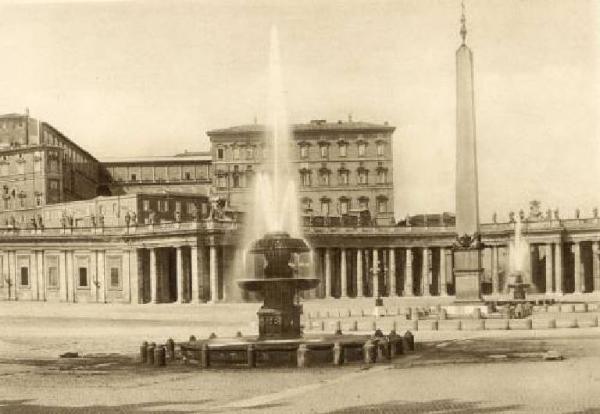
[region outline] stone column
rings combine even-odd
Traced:
[[[209,247],[209,263],[210,285],[210,302],[215,303],[219,300],[218,294],[219,290],[218,282],[218,278],[217,247],[213,245]]]
[[[378,249],[373,249],[372,252],[372,269],[373,291],[373,297],[376,297],[375,298],[379,296],[380,289],[379,282],[379,266]]]
[[[150,274],[150,303],[154,304],[158,302],[158,291],[157,268],[157,255],[156,248],[149,248],[149,264],[150,270],[149,268]]]
[[[545,284],[546,282],[545,293],[548,294],[553,294],[553,280],[554,276],[553,265],[553,247],[552,243],[547,243],[545,246]]]
[[[67,281],[68,281],[67,288],[69,292],[70,301],[74,303],[76,302],[76,294],[77,286],[75,282],[74,267],[74,251],[65,251],[66,257]]]
[[[497,296],[500,292],[499,285],[498,257],[498,246],[491,246],[491,268],[492,294]]]
[[[332,280],[331,257],[331,249],[326,247],[325,252],[325,298],[332,298]]]
[[[561,295],[563,294],[563,249],[562,242],[557,242],[554,247],[556,264],[555,265],[555,290],[556,294]]]
[[[38,274],[37,257],[37,253],[34,249],[30,254],[30,283],[32,296],[32,300],[39,300],[39,291]]]
[[[593,292],[600,292],[600,241],[595,241],[592,246],[592,250],[593,280]]]
[[[575,242],[572,247],[572,251],[574,255],[574,293],[583,293],[583,268],[581,260],[581,246],[579,242]]]
[[[389,252],[389,297],[396,297],[397,295],[396,266],[396,262],[395,249],[390,247]]]
[[[46,301],[46,284],[44,272],[44,256],[43,251],[36,251],[37,258],[36,262],[37,266],[38,281],[39,295],[39,300]]]
[[[404,289],[404,296],[409,297],[413,296],[413,266],[412,260],[413,262],[413,256],[411,248],[406,248],[405,272]]]
[[[66,258],[66,252],[62,252],[59,255],[59,288],[60,300],[63,301],[68,302],[68,287],[67,278],[68,278]],[[14,286],[16,287],[16,278]]]
[[[340,267],[341,289],[341,295],[339,296],[346,298],[348,295],[347,271],[346,254],[346,249],[342,248],[340,252]]]
[[[429,259],[430,259],[429,255],[430,249],[424,246],[422,256],[422,272],[421,280],[422,292],[422,296],[430,296],[430,291],[429,282],[430,284],[429,275],[430,266]]]
[[[193,304],[199,304],[199,285],[198,256],[198,247],[195,245],[190,246],[191,282],[191,295],[190,302]]]
[[[105,251],[100,249],[97,253],[97,280],[99,284],[98,291],[98,300],[101,304],[106,302],[106,280],[105,273],[106,275],[105,266]]]
[[[356,256],[356,266],[357,288],[357,298],[364,297],[363,280],[363,253],[362,249],[357,249]]]
[[[130,302],[134,304],[140,303],[140,291],[141,285],[140,280],[138,260],[138,248],[134,248],[129,251],[129,265],[130,285],[130,289],[131,295]]]
[[[177,303],[182,304],[184,301],[184,279],[183,256],[183,248],[179,245],[176,249],[176,275]]]
[[[439,275],[440,283],[440,287],[439,291],[441,296],[447,296],[447,258],[448,252],[446,248],[442,247],[440,249]]]

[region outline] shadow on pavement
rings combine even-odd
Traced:
[[[31,400],[22,400],[0,400],[0,413],[21,414],[98,414],[131,413],[158,414],[193,413],[202,412],[195,408],[190,408],[180,407],[169,409],[161,409],[161,407],[174,406],[188,406],[203,404],[210,402],[212,400],[180,401],[166,401],[146,403],[118,405],[99,405],[79,407],[44,406],[40,405],[28,404]]]
[[[500,413],[509,411],[513,411],[522,407],[521,405],[485,406],[483,402],[459,401],[448,399],[443,399],[424,402],[395,401],[372,405],[367,405],[337,410],[329,412],[328,414],[391,414],[408,413],[412,414],[433,413],[471,414],[482,413]]]

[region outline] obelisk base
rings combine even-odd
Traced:
[[[472,303],[477,302],[482,302],[481,291],[481,275],[483,272],[481,254],[481,248],[456,248],[453,253],[454,257],[455,294],[457,302],[465,303],[466,302]]]

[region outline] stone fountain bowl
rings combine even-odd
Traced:
[[[286,251],[290,253],[298,253],[309,252],[310,250],[305,241],[298,238],[292,238],[287,232],[272,232],[267,234],[262,238],[255,241],[250,247],[249,252],[255,254],[263,254]]]
[[[313,289],[319,284],[320,280],[317,278],[269,278],[267,279],[243,279],[237,280],[238,285],[243,289],[249,291],[258,291],[256,292],[264,291],[265,287],[273,284],[281,286],[289,286],[294,288],[299,291]]]

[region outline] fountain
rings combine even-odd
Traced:
[[[237,281],[240,287],[248,291],[261,292],[264,298],[264,304],[258,312],[259,322],[259,339],[272,339],[299,338],[301,335],[300,316],[302,312],[302,306],[294,302],[298,291],[310,289],[316,287],[320,281],[316,278],[300,278],[294,277],[294,269],[289,265],[292,255],[310,251],[303,239],[291,238],[286,232],[273,232],[254,242],[249,252],[253,254],[263,254],[267,263],[264,270],[265,279],[243,279]]]
[[[515,237],[514,244],[511,245],[511,250],[510,255],[511,261],[510,266],[511,270],[507,280],[507,287],[509,290],[509,298],[513,300],[526,300],[526,291],[530,284],[523,282],[524,274],[524,261],[528,260],[529,248],[527,242],[522,239],[522,219],[520,216],[515,223]]]
[[[300,367],[308,366],[311,361],[333,362],[338,365],[351,360],[361,360],[367,363],[375,362],[379,358],[389,359],[402,352],[402,341],[407,341],[409,351],[414,345],[414,338],[409,331],[403,339],[393,331],[387,337],[378,329],[375,335],[343,335],[341,321],[336,321],[335,332],[326,334],[324,322],[321,326],[322,333],[303,337],[301,321],[302,307],[298,300],[298,292],[315,288],[320,279],[298,275],[300,254],[311,254],[308,245],[300,236],[298,201],[294,177],[290,170],[293,166],[288,153],[291,137],[285,110],[278,46],[277,32],[274,27],[271,32],[271,47],[269,79],[268,123],[265,135],[268,151],[263,164],[263,171],[259,172],[255,182],[254,205],[244,239],[248,256],[244,256],[242,271],[247,272],[247,266],[255,258],[255,278],[239,278],[236,283],[243,291],[259,293],[265,301],[258,312],[258,335],[245,336],[239,335],[235,338],[217,338],[212,335],[207,339],[198,340],[194,337],[188,341],[178,343],[181,358],[184,362],[197,361],[201,367],[208,367],[216,363],[231,365],[242,362],[253,368],[258,363],[289,362],[293,360]],[[142,361],[144,352],[148,352],[147,345],[141,347]],[[172,342],[170,355],[176,353]]]

